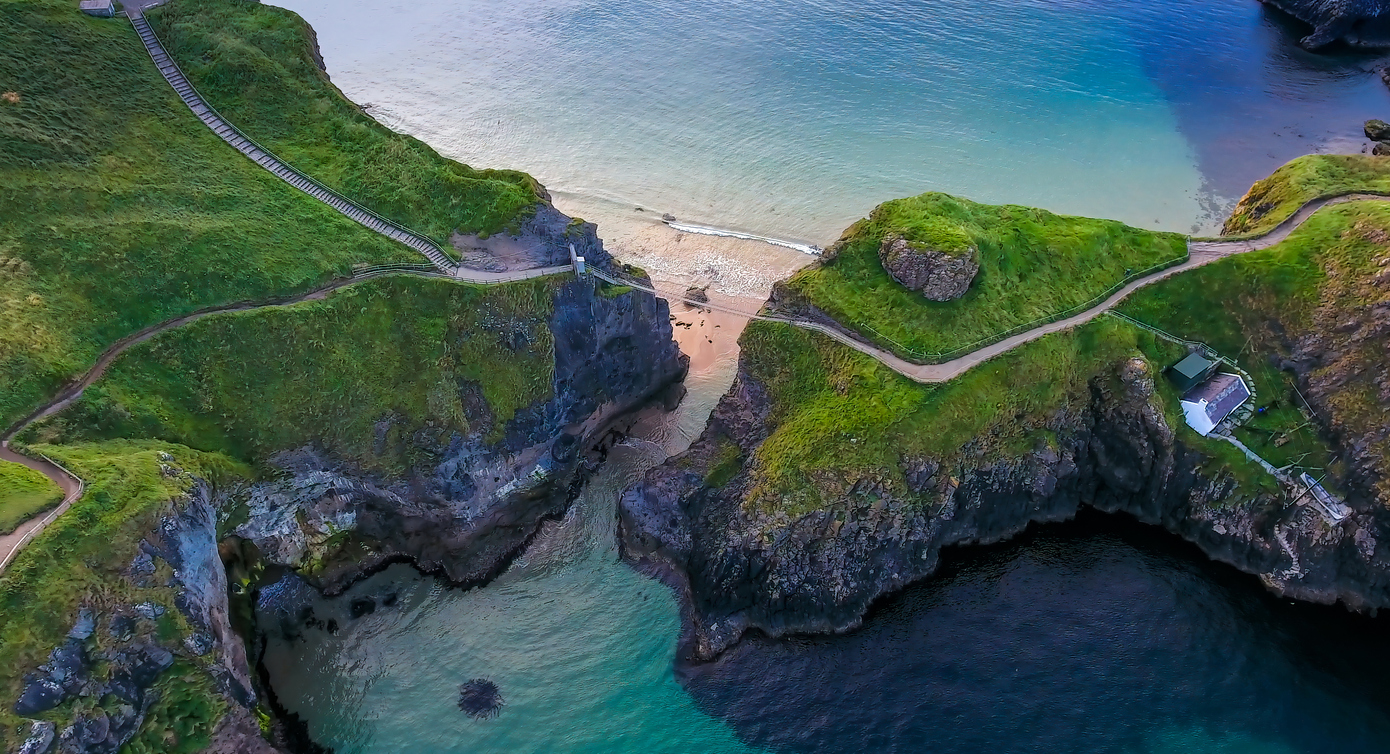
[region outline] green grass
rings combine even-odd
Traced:
[[[718,449],[709,470],[705,476],[704,482],[706,486],[718,488],[723,486],[732,480],[742,469],[743,462],[742,453],[738,445],[726,438],[721,437]]]
[[[210,743],[212,733],[227,707],[210,676],[203,670],[185,660],[178,660],[155,684],[158,695],[137,735],[122,748],[123,754],[192,754],[204,750]]]
[[[64,494],[56,484],[42,474],[17,463],[0,461],[0,534],[11,534],[18,525],[36,514],[60,504]]]
[[[176,636],[188,627],[174,609],[174,590],[164,586],[136,587],[122,575],[138,550],[138,542],[149,533],[170,501],[186,493],[193,481],[188,476],[168,477],[160,472],[160,453],[173,454],[175,466],[218,485],[249,473],[247,468],[221,455],[202,453],[178,446],[152,441],[116,441],[68,446],[39,446],[34,448],[55,458],[87,481],[84,495],[18,555],[0,578],[0,697],[17,700],[25,674],[46,660],[50,650],[62,642],[82,604],[115,605],[151,600],[169,606]],[[0,747],[17,748],[16,727],[20,722],[8,705],[0,706]],[[166,565],[152,582],[158,584],[171,575]],[[95,636],[100,651],[104,633]],[[78,704],[91,704],[98,700],[79,700]],[[62,716],[62,707],[52,715]]]
[[[1040,339],[977,367],[956,380],[940,385],[918,385],[869,358],[819,335],[777,323],[751,322],[740,341],[745,365],[751,375],[767,387],[771,398],[770,435],[748,462],[752,484],[744,503],[755,507],[787,511],[792,515],[842,504],[856,483],[867,477],[884,483],[909,500],[900,461],[912,457],[935,458],[950,470],[970,445],[985,456],[1013,455],[1054,440],[1046,418],[1060,407],[1083,407],[1090,401],[1090,380],[1108,378],[1125,358],[1144,354],[1157,369],[1179,349],[1127,324],[1106,317],[1079,329]]]
[[[290,11],[245,0],[180,0],[146,14],[165,47],[206,100],[238,128],[285,161],[333,189],[384,216],[447,245],[451,232],[492,234],[528,218],[539,200],[539,187],[531,177],[518,171],[476,170],[444,158],[423,142],[383,127],[343,96],[314,62],[312,32],[304,20]]]
[[[126,20],[88,18],[63,0],[0,0],[0,94],[14,92],[17,103],[0,95],[0,386],[0,426],[7,426],[42,403],[73,376],[87,369],[104,346],[137,329],[212,304],[287,295],[349,272],[352,263],[418,262],[416,253],[367,230],[273,177],[226,145],[192,115],[158,73]]]
[[[67,411],[25,436],[53,442],[116,437],[151,437],[258,461],[275,451],[311,444],[368,467],[397,472],[452,434],[476,432],[496,441],[516,412],[552,395],[553,345],[546,321],[552,311],[555,279],[538,279],[502,286],[479,286],[434,279],[391,277],[360,283],[322,300],[281,308],[212,316],[132,348]],[[390,429],[380,432],[376,423],[390,419]]]
[[[1382,193],[1390,194],[1390,157],[1363,155],[1308,155],[1291,160],[1267,178],[1257,182],[1241,200],[1223,227],[1224,235],[1258,235],[1272,229],[1292,215],[1304,204],[1314,199],[1353,192]]]
[[[1378,273],[1377,261],[1387,256],[1384,240],[1390,225],[1390,207],[1378,202],[1356,202],[1320,210],[1285,241],[1269,249],[1233,256],[1137,291],[1119,307],[1123,313],[1182,338],[1201,340],[1237,363],[1255,379],[1256,405],[1265,408],[1235,434],[1242,442],[1278,468],[1293,462],[1318,471],[1332,466],[1332,449],[1300,411],[1304,404],[1291,375],[1277,367],[1278,359],[1288,356],[1289,342],[1315,329],[1325,334],[1330,351],[1375,348],[1374,344],[1337,343],[1339,335],[1327,326],[1341,324],[1336,312],[1353,312],[1367,305],[1365,284]],[[1378,402],[1349,388],[1341,398],[1338,421],[1364,429],[1385,418]],[[1384,369],[1384,349],[1369,354],[1368,370]],[[1315,320],[1321,308],[1331,319],[1320,324]]]
[[[1061,216],[1033,208],[983,205],[942,194],[934,193],[885,203],[848,230],[826,262],[800,271],[784,285],[792,300],[813,305],[862,336],[907,358],[929,361],[1020,325],[1051,317],[1091,300],[1124,280],[1127,270],[1137,272],[1186,257],[1185,239],[1179,235],[1138,230],[1113,221]],[[948,224],[952,233],[963,233],[978,250],[981,268],[968,293],[953,302],[932,302],[895,282],[882,267],[878,254],[883,237],[898,232],[911,241],[941,237]]]

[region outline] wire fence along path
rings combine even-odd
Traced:
[[[30,425],[63,410],[81,397],[86,388],[98,380],[118,357],[130,348],[166,331],[182,327],[212,315],[291,306],[303,302],[323,299],[336,290],[382,276],[398,275],[459,280],[458,275],[438,271],[433,265],[403,265],[362,266],[355,269],[351,277],[340,278],[313,290],[290,297],[260,302],[242,302],[206,308],[147,327],[118,340],[102,352],[89,370],[64,388],[51,400],[0,434],[0,459],[25,465],[44,474],[67,493],[61,506],[41,518],[37,517],[24,522],[13,534],[0,536],[0,573],[6,567],[15,554],[80,497],[84,488],[84,481],[44,455],[37,458],[9,449],[9,442]],[[499,278],[485,282],[505,282],[573,272],[571,267],[567,265],[504,273],[478,273]]]
[[[287,183],[328,205],[351,219],[376,232],[404,244],[422,254],[440,271],[452,275],[458,269],[434,241],[407,229],[349,200],[283,162],[268,150],[259,145],[226,120],[200,96],[163,47],[142,14],[137,9],[128,17],[159,71],[193,113],[210,129],[231,146]]]
[[[35,517],[20,524],[11,534],[0,536],[0,573],[4,570],[23,547],[31,541],[81,497],[85,489],[83,480],[47,456],[42,456],[38,459],[16,453],[8,448],[7,442],[0,441],[0,460],[17,463],[40,472],[54,481],[63,490],[64,495],[59,505],[45,515]]]
[[[1159,265],[1083,305],[1084,310],[1071,314],[1073,309],[1042,321],[1019,326],[1027,329],[1014,328],[962,348],[973,349],[955,358],[937,363],[919,363],[907,360],[890,351],[870,343],[841,327],[778,315],[746,312],[659,292],[649,285],[619,274],[608,274],[595,269],[595,275],[613,284],[624,285],[656,295],[683,301],[689,304],[739,315],[752,319],[778,322],[818,332],[871,357],[910,379],[922,383],[939,383],[953,379],[975,366],[1033,340],[1080,325],[1112,309],[1136,289],[1230,256],[1268,248],[1288,238],[1291,233],[1324,207],[1355,201],[1390,201],[1390,197],[1378,194],[1351,193],[1311,200],[1274,228],[1260,236],[1230,240],[1190,239],[1188,245],[1188,258]],[[949,354],[961,353],[959,348]]]

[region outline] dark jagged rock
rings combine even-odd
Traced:
[[[839,632],[856,626],[873,600],[934,572],[942,546],[999,541],[1018,534],[1031,523],[1070,519],[1082,506],[1127,513],[1147,523],[1160,525],[1202,547],[1211,557],[1258,575],[1271,589],[1303,599],[1360,606],[1390,606],[1390,554],[1382,544],[1390,530],[1390,510],[1358,502],[1354,516],[1334,527],[1308,506],[1286,506],[1266,494],[1236,496],[1236,482],[1222,472],[1210,477],[1202,469],[1203,456],[1180,442],[1154,400],[1149,366],[1139,360],[1119,366],[1115,381],[1093,381],[1089,403],[1059,411],[1045,420],[1056,441],[1015,457],[966,453],[955,459],[903,458],[900,465],[909,493],[867,474],[824,508],[797,515],[743,505],[749,482],[747,470],[716,489],[705,484],[704,468],[730,438],[750,458],[768,435],[770,403],[766,389],[741,368],[732,390],[719,403],[704,434],[689,451],[648,472],[641,484],[623,494],[620,509],[623,548],[628,557],[667,571],[689,600],[688,651],[693,659],[712,659],[753,628],[772,636],[810,632]]]
[[[957,252],[950,252],[934,249],[925,244],[909,240],[899,235],[890,234],[883,239],[880,248],[880,260],[885,270],[899,283],[933,301],[951,301],[965,294],[979,270],[977,250],[973,247]]]
[[[357,619],[375,612],[377,606],[375,600],[371,598],[355,598],[350,601],[349,610],[350,614],[353,619]]]
[[[463,712],[476,719],[490,719],[499,714],[504,702],[500,690],[494,682],[485,678],[477,678],[460,685],[458,705]]]
[[[45,676],[29,681],[26,685],[19,700],[13,707],[15,713],[21,716],[28,717],[55,708],[64,701],[67,695],[62,685],[55,682]]]
[[[1390,140],[1390,123],[1377,119],[1371,119],[1364,122],[1364,132],[1366,137],[1374,141],[1381,142]]]
[[[1300,40],[1300,44],[1307,49],[1316,50],[1339,41],[1358,47],[1381,48],[1390,47],[1390,0],[1261,0],[1314,27],[1312,33]]]
[[[28,735],[18,750],[18,754],[48,754],[56,737],[56,727],[53,723],[45,721],[33,721]]]
[[[484,441],[492,422],[478,422],[474,434],[429,441],[420,456],[428,460],[401,478],[387,479],[360,471],[307,447],[278,455],[273,461],[286,473],[282,478],[248,488],[249,520],[235,532],[255,545],[269,563],[294,568],[329,596],[338,594],[354,581],[391,563],[408,561],[425,571],[441,573],[457,584],[487,581],[537,531],[541,521],[562,511],[567,504],[564,492],[583,459],[583,453],[617,417],[660,397],[684,376],[688,361],[673,341],[667,303],[639,292],[611,298],[597,295],[596,282],[580,278],[557,288],[546,325],[553,341],[552,397],[516,412],[495,441]],[[483,418],[486,402],[478,399],[475,413]],[[377,424],[389,425],[398,419],[384,416]],[[463,384],[460,391],[465,397],[475,388]]]

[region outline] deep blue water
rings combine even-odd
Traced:
[[[755,745],[784,752],[1156,752],[1160,751],[1357,752],[1390,751],[1390,624],[1334,608],[1295,604],[1269,594],[1251,577],[1207,560],[1194,547],[1126,518],[1091,513],[1069,524],[1042,527],[1011,543],[949,552],[940,575],[878,605],[863,629],[843,637],[748,641],[716,663],[682,669],[683,680],[701,709],[729,722],[741,738]]]

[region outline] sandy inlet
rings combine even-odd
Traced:
[[[751,301],[738,304],[738,308],[752,307],[753,312],[765,301],[773,284],[814,261],[816,257],[796,250],[760,241],[680,232],[663,224],[661,209],[635,207],[588,196],[555,192],[554,203],[562,212],[597,224],[599,235],[608,251],[623,261],[640,266],[657,282],[675,286],[708,286],[708,293]]]
[[[651,276],[655,288],[669,296],[673,334],[682,352],[690,356],[690,368],[685,384],[692,393],[722,395],[733,382],[739,352],[737,340],[748,320],[735,314],[698,307],[676,299],[692,288],[702,289],[712,305],[755,314],[764,305],[773,284],[816,260],[816,256],[761,241],[687,233],[671,229],[661,219],[662,212],[579,195],[556,192],[552,198],[557,208],[568,215],[596,223],[605,248],[619,260],[642,267]],[[676,426],[655,426],[633,429],[639,434],[645,433],[660,444],[689,442],[702,431],[708,412],[701,411],[699,416],[688,416]]]

